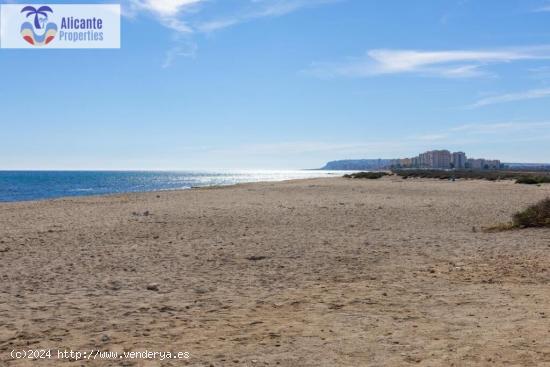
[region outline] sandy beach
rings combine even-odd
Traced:
[[[550,185],[537,186],[517,185],[512,182],[462,181],[455,182],[387,177],[379,180],[315,179],[180,191],[66,199],[38,202],[0,204],[0,366],[408,366],[550,366],[550,229],[530,229],[486,234],[481,228],[508,221],[514,212],[550,195]],[[186,360],[33,360],[11,358],[10,351],[46,348],[79,351],[157,351],[190,352]]]

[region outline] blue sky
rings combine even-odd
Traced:
[[[550,2],[539,0],[427,0],[413,1],[379,0],[132,0],[123,2],[122,50],[0,50],[0,169],[126,169],[309,168],[322,166],[329,159],[406,157],[435,147],[464,151],[470,156],[517,162],[550,162]]]

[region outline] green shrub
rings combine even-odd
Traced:
[[[349,174],[342,176],[346,178],[357,179],[378,179],[380,178],[388,175],[388,173],[384,172],[359,172],[357,173]]]
[[[542,183],[536,178],[534,177],[523,177],[516,180],[517,185],[518,184],[523,184],[534,185]]]
[[[550,198],[548,198],[536,204],[529,207],[523,211],[516,213],[513,217],[513,223],[515,227],[523,228],[532,227],[550,227]]]
[[[549,183],[550,181],[550,177],[546,176],[525,176],[527,177],[522,177],[516,180],[516,183],[521,184],[529,184],[533,185],[545,183]]]

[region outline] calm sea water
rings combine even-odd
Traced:
[[[0,202],[39,200],[73,196],[80,196],[99,195],[132,192],[141,192],[183,189],[216,185],[228,185],[248,182],[271,181],[279,181],[293,179],[324,177],[343,175],[343,172],[333,171],[218,171],[214,172],[186,171],[177,172],[97,171],[0,171]]]

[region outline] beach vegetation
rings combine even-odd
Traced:
[[[519,184],[535,184],[550,183],[550,172],[530,172],[514,171],[496,170],[492,171],[466,170],[440,170],[416,169],[414,170],[397,170],[391,171],[396,175],[400,176],[404,179],[411,178],[428,178],[446,180],[453,180],[457,179],[474,180],[474,179],[481,180],[495,181],[504,180],[514,180]]]
[[[499,224],[491,227],[485,228],[485,232],[497,232],[517,229],[526,228],[550,228],[550,197],[530,206],[525,209],[514,214],[511,222]]]
[[[538,185],[544,183],[550,183],[550,176],[527,176],[525,177],[521,177],[516,180],[516,183],[521,184]]]
[[[360,172],[349,174],[347,174],[343,176],[344,178],[357,179],[379,179],[385,176],[389,175],[389,173],[380,171],[376,171],[378,172]]]
[[[518,228],[541,227],[550,227],[550,197],[530,206],[524,210],[517,213],[513,216],[513,225]]]

